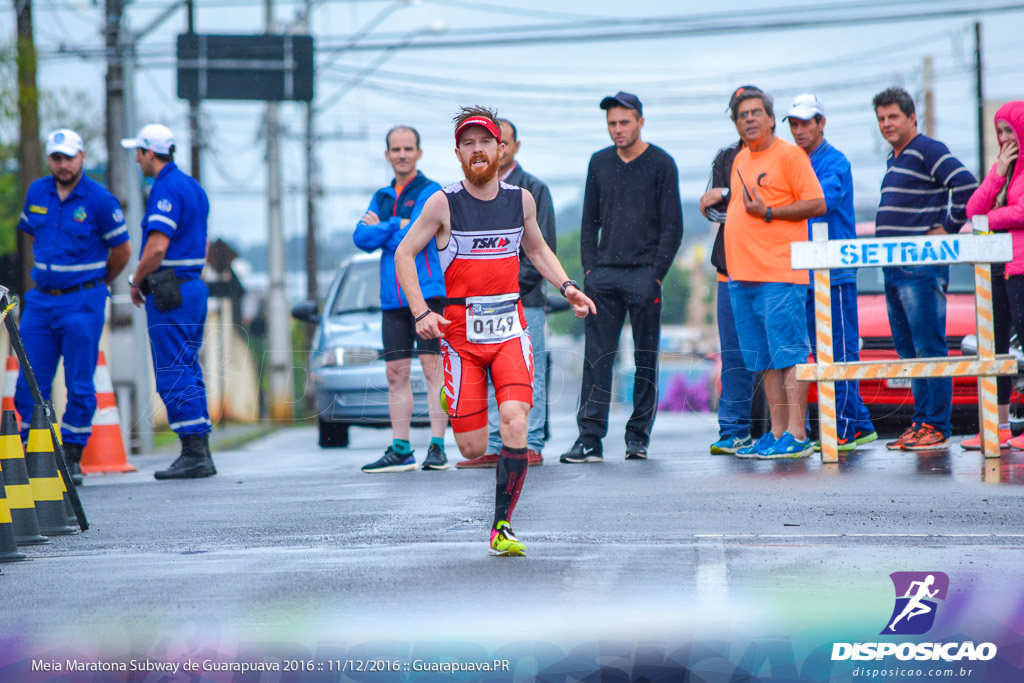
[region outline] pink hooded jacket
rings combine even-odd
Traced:
[[[1013,260],[1005,265],[1006,276],[1024,275],[1024,153],[1018,157],[1011,178],[1005,179],[996,173],[995,164],[967,203],[967,214],[969,218],[979,215],[988,215],[990,231],[1010,231],[1013,239]],[[1005,120],[1016,134],[1019,146],[1024,150],[1024,101],[1011,101],[1002,106],[995,115],[995,121]],[[1010,183],[1005,207],[993,208],[997,196],[1006,182]]]

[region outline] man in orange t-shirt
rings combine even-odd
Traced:
[[[822,189],[806,154],[800,148],[775,136],[775,120],[771,96],[752,88],[735,97],[730,112],[744,144],[733,163],[725,245],[730,279],[729,287],[744,364],[751,370],[763,373],[764,390],[771,414],[771,432],[763,435],[755,445],[737,451],[739,457],[766,459],[804,458],[814,452],[804,426],[807,390],[795,379],[795,365],[806,361],[809,350],[804,304],[808,273],[791,269],[790,244],[807,240],[807,219],[824,214],[827,209]]]

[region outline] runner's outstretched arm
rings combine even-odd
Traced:
[[[450,213],[447,200],[443,192],[437,191],[427,200],[420,215],[409,228],[408,232],[395,251],[395,264],[399,283],[409,303],[410,312],[416,319],[429,310],[420,290],[415,260],[416,254],[423,250],[433,238],[446,246],[450,237]],[[443,336],[442,327],[450,323],[439,314],[429,314],[416,322],[416,332],[423,339],[436,339]]]
[[[536,203],[530,192],[523,188],[524,230],[522,241],[523,249],[539,273],[558,288],[570,279],[556,256],[544,239],[537,220]],[[583,318],[592,313],[597,314],[595,303],[575,286],[568,286],[565,291],[566,298],[573,307],[575,314],[578,318]]]

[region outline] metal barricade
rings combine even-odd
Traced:
[[[813,241],[792,244],[791,261],[794,270],[814,270],[814,293],[817,363],[796,365],[796,380],[818,383],[818,411],[822,462],[838,463],[837,419],[834,382],[848,380],[907,378],[911,379],[978,376],[982,451],[987,459],[1000,457],[996,376],[1017,374],[1017,363],[1012,355],[995,355],[994,341],[991,274],[989,264],[1009,261],[1012,257],[1012,242],[1010,234],[989,234],[987,217],[973,218],[974,234],[935,235],[844,240],[828,240],[828,224],[818,223],[813,226]],[[975,263],[975,292],[978,346],[978,356],[905,359],[893,361],[834,363],[833,346],[830,268],[847,268],[948,265],[955,263]]]

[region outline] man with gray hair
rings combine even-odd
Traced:
[[[730,280],[729,287],[740,345],[747,369],[763,373],[763,384],[771,416],[771,429],[753,445],[736,451],[738,457],[768,459],[800,458],[814,452],[804,428],[807,388],[796,381],[795,366],[806,361],[809,350],[804,308],[805,290],[809,281],[807,271],[793,271],[790,261],[791,243],[807,241],[807,219],[824,214],[827,208],[821,188],[807,155],[794,145],[776,137],[772,97],[753,87],[733,97],[731,115],[744,144],[733,162],[725,244]]]

